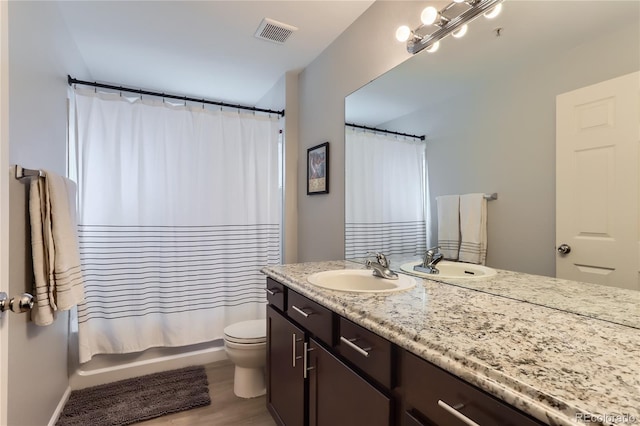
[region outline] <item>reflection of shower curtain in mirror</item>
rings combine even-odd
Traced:
[[[74,122],[70,147],[71,174],[78,182],[80,251],[86,279],[86,302],[78,307],[80,362],[88,361],[93,354],[137,352],[151,347],[188,345],[222,338],[224,327],[234,322],[264,317],[264,277],[260,272],[261,266],[280,263],[280,251],[279,126],[278,119],[267,116],[172,105],[150,100],[128,100],[124,97],[77,89],[72,103]]]
[[[347,127],[345,146],[345,255],[346,259],[363,258],[368,252],[380,251],[388,255],[400,256],[410,256],[423,255],[427,245],[427,211],[426,150],[424,141],[368,132]]]

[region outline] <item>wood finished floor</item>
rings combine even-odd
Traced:
[[[229,360],[209,364],[205,366],[208,378],[211,401],[211,405],[169,415],[138,423],[135,425],[148,426],[215,426],[240,425],[275,426],[274,422],[267,410],[265,396],[249,399],[243,399],[235,396],[233,392],[233,380],[234,366]]]

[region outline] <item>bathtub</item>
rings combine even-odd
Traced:
[[[80,365],[78,355],[77,333],[70,333],[69,344],[69,380],[71,390],[79,389],[129,378],[194,365],[202,365],[227,359],[223,339],[205,343],[173,348],[169,347],[153,348],[140,352],[125,354],[96,355],[88,362]]]

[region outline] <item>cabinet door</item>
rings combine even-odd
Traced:
[[[390,424],[391,414],[391,401],[389,397],[382,393],[322,347],[314,340],[310,338],[309,351],[309,418],[309,426],[381,426]]]
[[[293,426],[303,426],[305,417],[305,385],[303,365],[304,332],[293,324],[271,306],[267,306],[267,406],[274,418],[280,425]]]

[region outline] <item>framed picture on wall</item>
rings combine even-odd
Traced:
[[[307,150],[307,195],[324,194],[329,193],[329,142],[324,143],[313,147]]]

